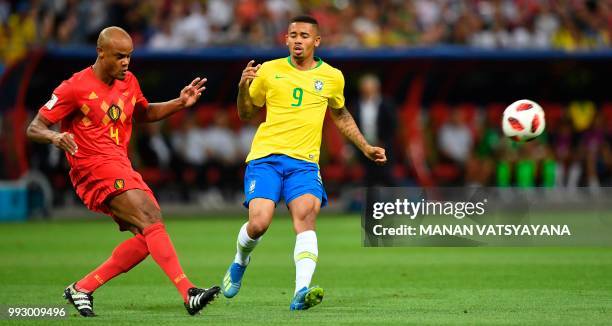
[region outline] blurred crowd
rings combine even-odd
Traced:
[[[242,45],[262,47],[282,46],[288,20],[295,15],[310,14],[319,20],[325,46],[356,48],[423,46],[442,44],[457,44],[487,48],[530,48],[541,49],[556,48],[570,50],[609,47],[612,22],[612,1],[608,0],[332,0],[106,0],[91,1],[71,0],[0,0],[0,55],[0,61],[9,62],[21,56],[28,48],[47,44],[66,45],[94,44],[99,31],[105,26],[116,25],[123,27],[131,34],[137,47],[146,47],[160,51],[230,45]]]
[[[612,130],[606,126],[612,125],[612,103],[602,103],[598,105],[590,101],[575,101],[564,105],[553,103],[543,103],[546,114],[546,133],[530,142],[518,143],[501,136],[500,120],[504,105],[492,104],[482,108],[469,104],[463,104],[453,107],[438,103],[429,109],[429,122],[426,133],[429,144],[428,159],[434,178],[438,184],[456,185],[479,185],[505,187],[509,186],[528,187],[560,187],[572,189],[586,187],[596,192],[603,186],[612,186]]]

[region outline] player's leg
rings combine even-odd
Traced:
[[[102,264],[97,268],[88,274],[82,279],[75,283],[75,288],[80,291],[88,293],[92,293],[98,288],[120,274],[127,272],[147,257],[149,253],[144,237],[135,226],[126,226],[121,230],[126,230],[132,232],[134,236],[126,240],[117,246],[113,251],[110,257]]]
[[[238,294],[246,268],[250,261],[251,253],[259,242],[261,238],[271,224],[276,204],[280,198],[281,182],[281,174],[275,168],[274,163],[265,158],[249,163],[246,170],[244,183],[246,200],[244,204],[249,208],[249,221],[242,226],[237,237],[236,253],[233,262],[228,268],[222,282],[222,292],[226,298],[231,298]]]
[[[234,262],[247,266],[250,260],[250,255],[261,238],[265,233],[271,224],[275,208],[275,202],[269,199],[263,198],[255,198],[249,202],[249,220],[241,228],[237,240],[237,250]]]
[[[205,306],[208,302],[213,300],[215,295],[219,290],[218,286],[210,289],[198,289],[192,284],[184,273],[179,261],[173,245],[162,221],[161,213],[159,209],[146,192],[138,189],[132,189],[112,198],[108,204],[112,213],[118,218],[128,223],[137,227],[143,236],[149,252],[155,261],[162,269],[173,283],[183,298],[187,309],[190,314],[194,314]]]
[[[82,279],[68,286],[64,292],[64,297],[72,303],[82,316],[87,317],[95,316],[93,309],[93,298],[92,293],[98,288],[120,274],[128,271],[138,264],[147,257],[149,253],[144,238],[135,226],[125,223],[120,226],[122,231],[128,230],[134,234],[134,236],[118,245],[113,251],[110,257],[98,267],[88,274]]]
[[[316,219],[321,207],[327,203],[327,197],[324,190],[317,165],[313,163],[287,158],[286,163],[288,174],[283,183],[283,193],[293,220],[293,224],[296,235],[296,239],[294,251],[294,259],[296,268],[295,293],[290,308],[294,310],[307,309],[320,303],[323,297],[323,290],[319,287],[309,287],[315,270],[318,259],[318,250],[317,237],[315,231]]]
[[[297,310],[307,309],[321,302],[323,295],[323,290],[318,287],[310,287],[311,280],[316,268],[318,257],[318,248],[317,237],[315,232],[316,218],[320,210],[321,204],[320,199],[311,194],[305,194],[291,201],[288,205],[293,221],[294,229],[296,233],[296,240],[294,250],[295,272],[295,287],[294,298],[290,309]]]
[[[241,286],[244,273],[250,261],[251,253],[259,242],[271,223],[274,211],[275,205],[274,201],[263,198],[257,198],[249,201],[249,221],[242,226],[237,236],[236,253],[234,260],[228,269],[222,282],[222,292],[226,298],[231,298],[238,294]]]

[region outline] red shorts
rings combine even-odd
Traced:
[[[155,198],[153,193],[143,180],[141,175],[133,169],[130,162],[126,160],[117,160],[113,161],[107,161],[97,162],[90,164],[84,164],[72,167],[69,174],[74,187],[78,196],[90,210],[113,216],[108,205],[108,200],[128,190],[135,189],[139,189],[144,191],[148,194],[155,205],[159,208],[159,204]]]

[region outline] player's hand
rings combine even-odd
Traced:
[[[74,140],[74,136],[71,133],[65,132],[61,133],[56,133],[52,139],[52,141],[53,145],[65,151],[66,151],[72,155],[75,155],[78,150],[78,146]]]
[[[180,93],[180,99],[184,107],[189,107],[193,105],[200,97],[202,93],[207,87],[202,86],[206,83],[207,79],[203,78],[197,77],[188,85],[183,88]]]
[[[252,81],[253,79],[257,77],[257,72],[261,66],[261,64],[254,66],[252,65],[256,62],[254,60],[250,60],[252,61],[249,61],[245,69],[243,70],[241,78],[239,83],[239,87],[248,87]]]
[[[364,155],[374,162],[379,165],[384,165],[387,161],[387,159],[384,148],[372,146],[368,145],[365,149],[364,151]]]

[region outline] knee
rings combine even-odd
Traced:
[[[251,214],[247,228],[247,232],[251,238],[258,238],[264,234],[267,230],[270,224],[271,220],[271,214],[260,211],[259,212],[255,212]]]
[[[268,224],[261,221],[249,221],[249,223],[247,227],[247,232],[250,238],[256,239],[262,236],[267,230],[269,226]]]
[[[297,234],[310,230],[315,230],[316,218],[318,214],[320,209],[317,204],[310,204],[300,205],[300,207],[292,210],[292,214],[294,230]]]
[[[294,219],[304,222],[305,221],[312,221],[315,219],[319,212],[320,208],[314,203],[308,203],[310,204],[303,205],[297,209],[293,215]]]

